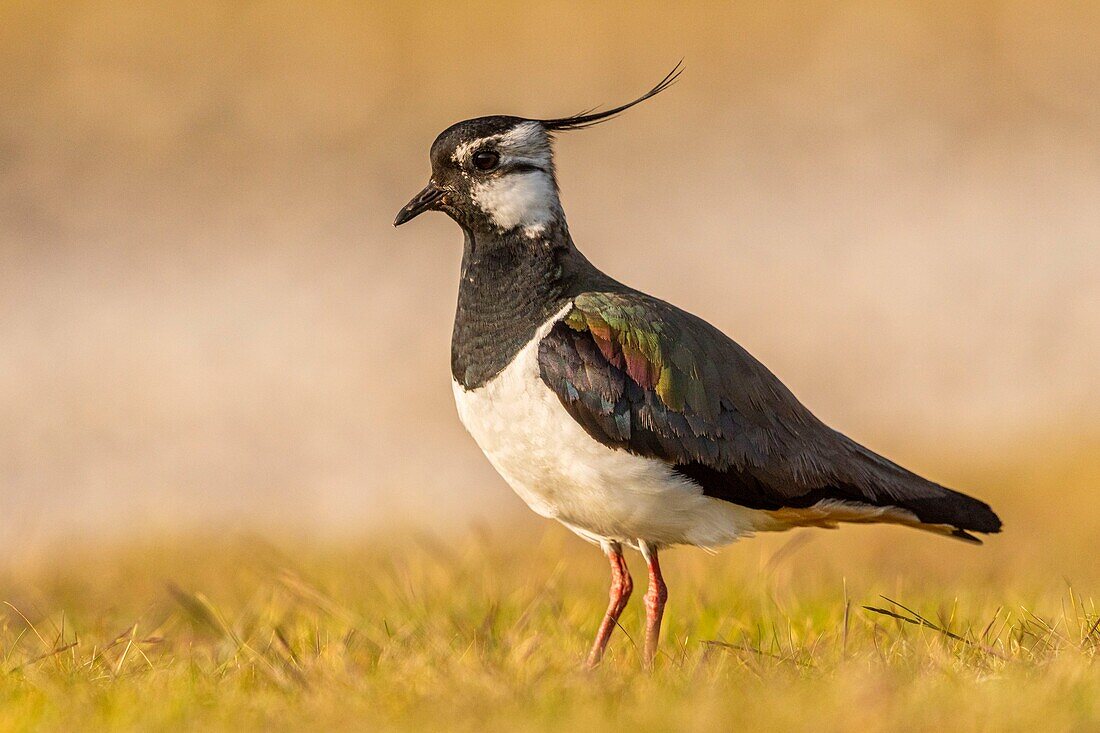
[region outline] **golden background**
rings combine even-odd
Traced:
[[[1100,425],[1100,4],[1081,2],[894,2],[420,4],[225,2],[0,2],[0,546],[29,547],[74,536],[115,537],[194,529],[360,535],[404,525],[443,531],[505,516],[534,523],[466,436],[453,412],[448,351],[462,235],[443,215],[426,216],[395,232],[392,216],[427,181],[427,150],[437,132],[459,119],[499,112],[548,118],[636,97],[684,56],[687,72],[673,89],[612,123],[559,137],[557,169],[577,245],[610,274],[708,318],[763,360],[826,422],[914,469],[992,501],[1016,539],[1065,529],[1083,537],[1100,530]],[[1037,476],[1058,495],[1027,490]]]

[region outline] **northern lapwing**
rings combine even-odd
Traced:
[[[396,215],[395,227],[429,210],[446,212],[464,231],[464,244],[451,356],[454,395],[461,420],[497,471],[536,513],[556,520],[603,550],[611,565],[610,602],[587,659],[589,667],[598,664],[633,586],[623,555],[624,546],[640,550],[649,568],[643,664],[653,666],[667,593],[658,560],[660,549],[680,544],[714,548],[760,531],[884,522],[910,526],[977,543],[973,533],[998,533],[1002,522],[987,504],[920,477],[823,424],[760,362],[711,324],[670,304],[621,283],[596,268],[574,245],[560,201],[551,145],[555,134],[601,123],[664,91],[681,74],[679,65],[645,95],[613,109],[554,119],[490,116],[458,122],[440,133],[430,149],[431,181]]]

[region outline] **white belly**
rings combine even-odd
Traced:
[[[537,359],[538,343],[567,309],[545,323],[533,339],[500,374],[478,389],[467,391],[457,381],[453,385],[459,417],[498,472],[536,513],[558,520],[591,541],[612,540],[635,546],[639,539],[660,545],[689,544],[708,547],[726,544],[753,531],[777,528],[775,520],[766,514],[702,495],[701,487],[675,473],[667,463],[604,446],[586,433],[541,379]]]

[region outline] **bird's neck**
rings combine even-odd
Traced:
[[[476,389],[501,372],[534,336],[538,328],[556,313],[577,294],[605,277],[575,249],[565,223],[550,224],[538,237],[530,237],[520,231],[508,232],[466,229],[461,276],[452,342],[452,376],[467,389]]]

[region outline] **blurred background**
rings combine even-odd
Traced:
[[[153,3],[0,0],[0,549],[62,541],[213,529],[359,537],[405,525],[445,533],[507,518],[539,524],[489,467],[454,415],[449,374],[449,340],[461,246],[459,229],[439,214],[394,231],[393,214],[427,181],[427,149],[438,132],[457,120],[496,112],[548,118],[636,97],[684,56],[688,70],[672,91],[609,124],[559,137],[558,164],[564,202],[578,246],[610,274],[706,317],[767,363],[823,420],[933,479],[973,491],[997,506],[1016,542],[1071,531],[1084,539],[1100,531],[1100,6],[1084,2],[960,2],[486,3],[442,7],[435,3],[172,1]]]

